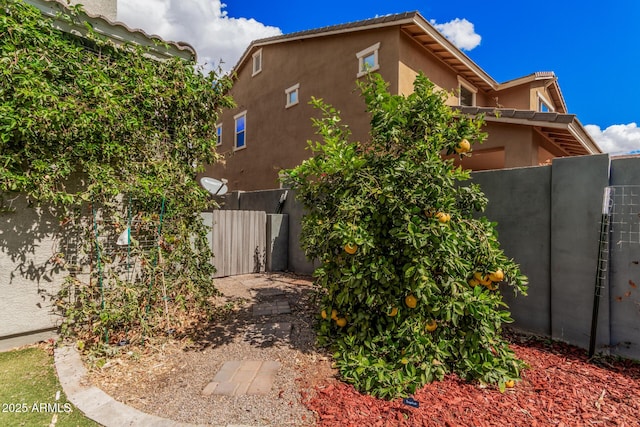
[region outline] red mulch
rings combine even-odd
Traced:
[[[511,337],[511,349],[531,367],[523,372],[522,378],[513,389],[507,389],[503,394],[493,387],[482,388],[475,384],[465,383],[454,375],[447,376],[444,381],[431,383],[416,392],[413,398],[419,402],[419,408],[408,407],[399,399],[390,402],[359,393],[350,385],[335,381],[326,385],[316,387],[313,393],[303,397],[306,406],[317,413],[318,426],[368,427],[373,426],[523,426],[640,426],[640,364],[629,361],[608,359],[589,363],[585,351],[568,345],[520,337]]]

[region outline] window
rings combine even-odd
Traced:
[[[286,103],[285,107],[288,108],[295,105],[299,103],[299,84],[297,84],[285,90],[286,99]]]
[[[217,126],[216,124],[216,145],[219,146],[222,144],[222,124],[218,124]]]
[[[252,55],[253,61],[253,71],[252,76],[253,76],[261,72],[262,68],[262,49],[260,49]]]
[[[234,149],[236,150],[241,149],[246,147],[246,111],[245,111],[235,116],[234,115],[235,124],[235,128]]]
[[[459,106],[476,106],[476,97],[477,89],[467,82],[467,81],[460,77],[458,77],[459,87]]]
[[[538,111],[543,112],[553,112],[554,110],[552,107],[550,102],[539,93],[538,94]]]
[[[379,64],[378,51],[380,47],[380,43],[379,42],[357,53],[356,55],[358,59],[358,72],[357,77],[361,77],[369,72],[379,69]]]

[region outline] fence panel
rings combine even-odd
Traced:
[[[222,277],[226,276],[261,272],[265,272],[266,248],[266,213],[262,211],[215,210],[213,214],[212,239],[212,248],[214,255],[213,263],[217,270],[215,277]]]

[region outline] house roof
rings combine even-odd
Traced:
[[[322,37],[393,26],[399,26],[401,30],[433,53],[457,73],[463,77],[473,85],[486,91],[497,89],[498,83],[492,78],[465,54],[446,38],[417,11],[389,15],[358,21],[308,30],[277,36],[255,40],[247,48],[234,68],[236,70],[242,67],[254,49],[267,45],[310,38]]]
[[[83,12],[91,26],[96,33],[109,39],[117,45],[123,45],[129,43],[137,44],[148,48],[150,56],[159,59],[165,59],[176,56],[187,60],[196,60],[196,50],[186,42],[175,42],[167,41],[156,35],[150,35],[140,29],[134,29],[121,22],[112,21],[101,15],[95,15],[87,12]],[[87,29],[82,25],[74,25],[59,16],[60,13],[69,13],[69,8],[63,0],[25,0],[25,2],[37,8],[46,16],[52,19],[54,26],[62,31],[81,36],[87,35]]]
[[[483,114],[486,122],[508,123],[531,126],[536,131],[568,155],[583,155],[601,153],[602,151],[593,139],[586,131],[574,114],[568,114],[553,112],[541,112],[500,108],[458,106],[454,108],[465,114],[472,116]]]
[[[456,73],[476,87],[486,92],[498,91],[538,80],[546,80],[549,91],[558,110],[563,113],[567,111],[565,102],[557,82],[557,78],[553,72],[538,72],[502,83],[496,81],[441,33],[417,11],[392,14],[374,18],[302,31],[255,40],[247,48],[233,70],[239,70],[249,58],[253,50],[267,45],[291,41],[318,37],[322,37],[393,26],[399,26],[400,30],[431,52],[446,64]]]

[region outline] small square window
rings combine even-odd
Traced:
[[[376,70],[380,68],[379,63],[379,56],[378,52],[380,47],[380,43],[379,42],[357,53],[356,56],[358,59],[358,72],[357,77],[360,77],[368,73]]]
[[[295,105],[299,103],[299,84],[297,84],[285,90],[286,99],[286,103],[285,107],[288,108]]]
[[[235,123],[234,149],[241,149],[246,147],[246,111],[239,114],[234,117]]]
[[[252,76],[257,74],[261,72],[262,68],[262,49],[260,49],[252,55],[253,61],[253,69]]]
[[[216,145],[219,146],[222,144],[222,124],[220,124],[216,126]]]

